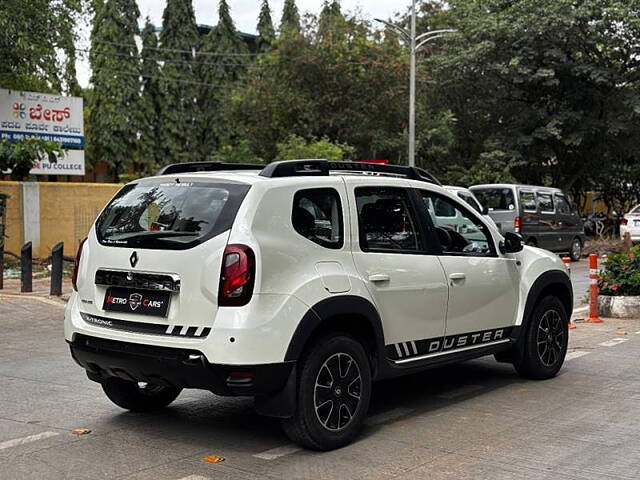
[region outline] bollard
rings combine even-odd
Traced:
[[[598,254],[589,254],[589,265],[590,291],[589,314],[588,318],[585,319],[585,323],[603,323],[603,321],[598,314],[598,295],[599,291],[598,282],[598,272],[597,268]]]
[[[565,265],[566,269],[570,277],[571,273],[571,258],[569,257],[562,257],[562,260]],[[568,326],[569,329],[576,329],[576,325],[572,320],[570,315]]]
[[[62,294],[63,259],[63,242],[60,242],[52,248],[51,259],[51,275],[50,296],[61,296]]]
[[[28,293],[32,292],[32,242],[28,242],[21,248],[21,293]]]

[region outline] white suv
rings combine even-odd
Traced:
[[[466,203],[444,189],[427,172],[415,168],[317,160],[275,162],[265,167],[208,163],[170,165],[157,176],[126,184],[99,216],[77,255],[73,278],[75,290],[65,311],[65,334],[73,357],[116,405],[138,412],[165,407],[185,388],[201,388],[220,395],[253,396],[258,413],[281,418],[287,435],[308,448],[326,450],[345,445],[356,436],[367,413],[373,381],[413,373],[444,364],[492,354],[500,361],[513,363],[519,374],[536,379],[550,378],[560,370],[567,349],[567,326],[572,308],[572,287],[565,268],[558,256],[523,244],[517,233],[504,237]],[[455,210],[458,221],[450,226],[437,210]]]

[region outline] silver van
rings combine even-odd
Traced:
[[[585,240],[583,223],[575,207],[561,189],[556,188],[511,184],[486,184],[469,187],[489,216],[493,219],[501,233],[511,232],[520,233],[528,244],[556,252],[567,252],[574,261],[580,260]]]

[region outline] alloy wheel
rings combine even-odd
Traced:
[[[323,363],[317,375],[314,390],[314,404],[316,416],[323,427],[331,431],[340,431],[346,428],[351,422],[359,406],[362,384],[360,369],[356,361],[347,353],[337,353],[331,356]]]
[[[563,327],[562,319],[559,313],[555,310],[548,310],[543,315],[538,326],[537,341],[537,350],[539,359],[545,367],[553,367],[560,361],[564,342],[565,333]]]

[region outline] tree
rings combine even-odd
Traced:
[[[300,34],[301,30],[300,17],[298,9],[294,0],[285,0],[280,25],[280,35],[296,35]]]
[[[11,170],[11,177],[15,180],[24,180],[28,178],[31,169],[37,161],[45,158],[52,163],[56,163],[58,156],[63,155],[63,151],[57,143],[52,142],[39,139],[26,139],[19,142],[12,142],[5,140],[0,140],[0,173]]]
[[[161,120],[162,110],[160,88],[160,68],[157,60],[158,56],[157,41],[155,30],[148,17],[142,32],[141,70],[142,86],[139,111],[140,117],[139,125],[140,129],[137,147],[137,160],[139,173],[150,174],[164,161],[162,146],[163,139],[161,127]]]
[[[191,0],[168,0],[163,13],[163,24],[159,39],[163,64],[161,71],[162,78],[160,82],[162,113],[163,148],[165,157],[171,161],[194,161],[200,159],[200,150],[198,142],[198,134],[194,135],[198,125],[198,110],[197,99],[200,82],[197,74],[196,53],[200,45],[200,41]]]
[[[89,120],[91,127],[89,140],[93,161],[104,161],[112,168],[114,180],[118,181],[118,175],[132,163],[135,147],[137,131],[136,123],[139,94],[139,81],[140,69],[135,38],[138,30],[137,23],[139,11],[135,0],[106,0],[96,13],[91,34],[91,45],[90,60],[92,71],[91,81],[93,88]]]
[[[62,0],[58,1],[38,0],[3,0],[0,4],[0,76],[0,83],[4,88],[50,92],[62,92],[64,84],[66,92],[74,93],[75,69],[72,62],[75,58],[74,42],[75,38],[74,28],[83,9],[83,0]],[[73,81],[68,77],[74,73]]]
[[[319,140],[313,139],[308,141],[301,137],[292,135],[283,142],[277,144],[277,160],[308,159],[323,159],[335,161],[345,160],[353,154],[354,148],[347,145],[331,143],[326,137]]]
[[[258,33],[258,51],[263,52],[269,50],[272,46],[275,39],[275,31],[272,20],[270,7],[269,6],[268,0],[262,0],[261,7],[258,19],[257,31]]]
[[[248,51],[245,44],[236,31],[226,0],[219,0],[219,20],[217,25],[205,38],[202,50],[201,77],[202,84],[199,96],[199,102],[200,114],[199,118],[200,126],[199,148],[203,160],[214,154],[223,142],[228,142],[233,139],[234,132],[221,118],[221,102],[227,92],[243,73]]]

